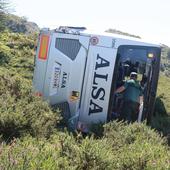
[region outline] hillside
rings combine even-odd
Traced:
[[[141,38],[141,37],[133,34],[129,34],[129,33],[118,30],[114,29],[109,28],[111,29],[109,29],[104,32],[107,32],[117,34],[128,36],[136,38]]]
[[[37,32],[39,32],[39,28],[37,24],[33,22],[28,22],[26,18],[22,17],[19,17],[15,15],[11,14],[7,14],[6,17],[5,23],[5,27],[7,27],[11,32],[20,33],[29,34],[33,34]]]
[[[28,31],[24,32],[17,28],[12,29],[9,23],[9,28],[0,33],[0,169],[62,169],[83,169],[87,170],[92,169],[97,170],[108,169],[112,170],[133,169],[170,169],[170,164],[169,160],[170,154],[169,147],[167,143],[167,139],[162,136],[155,130],[148,126],[144,123],[140,124],[136,123],[132,124],[128,124],[114,121],[104,125],[95,125],[90,135],[83,135],[79,132],[73,133],[69,132],[66,127],[63,120],[60,115],[60,111],[54,107],[50,107],[46,102],[32,94],[32,79],[34,64],[35,47],[37,38],[37,33],[32,33]],[[158,89],[157,107],[155,111],[155,119],[152,126],[167,134],[170,132],[168,127],[164,126],[168,124],[168,117],[165,113],[170,113],[170,107],[169,102],[170,100],[169,79],[161,74]],[[25,27],[28,21],[24,21]],[[17,18],[15,23],[18,23]],[[159,115],[159,121],[157,118]]]

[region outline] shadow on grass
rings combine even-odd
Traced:
[[[170,117],[167,113],[167,111],[164,104],[163,100],[163,96],[161,95],[157,97],[156,100],[155,104],[155,108],[151,124],[152,128],[156,129],[157,130],[165,136],[166,136],[168,140],[168,144],[170,145]]]
[[[163,99],[163,95],[161,95],[157,97],[155,103],[154,117],[157,113],[158,114],[163,116],[167,116],[167,111],[164,104]]]

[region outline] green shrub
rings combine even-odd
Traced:
[[[27,35],[16,33],[11,33],[7,31],[6,31],[0,34],[0,66],[2,66],[5,68],[3,69],[8,69],[11,73],[15,74],[19,74],[24,78],[28,78],[26,79],[32,80],[34,66],[35,46],[37,37],[36,33],[35,35]]]
[[[33,136],[38,136],[36,137],[43,136],[48,137],[53,131],[60,119],[59,113],[57,111],[55,112],[51,110],[47,103],[43,101],[38,97],[34,96],[31,91],[31,85],[28,80],[26,80],[18,76],[11,77],[6,74],[0,72],[0,85],[1,83],[0,90],[0,134],[2,134],[4,138],[8,138],[17,137],[26,134],[30,134]]]
[[[19,140],[19,139],[12,141],[10,145],[1,145],[1,149],[2,151],[0,155],[1,160],[0,165],[1,169],[5,168],[20,169],[79,169],[83,169],[87,170],[92,169],[112,169],[113,167],[112,152],[106,144],[106,142],[100,141],[95,141],[89,138],[84,139],[81,143],[78,143],[73,136],[67,134],[59,133],[55,135],[54,134],[53,139],[48,140],[40,139],[38,140],[34,138],[27,137],[23,139]]]
[[[55,128],[60,119],[59,112],[58,110],[52,110],[48,105],[48,104],[38,97],[35,97],[32,93],[32,86],[33,64],[34,54],[35,40],[37,37],[37,35],[26,35],[15,33],[11,33],[7,31],[0,34],[0,63],[3,67],[0,68],[0,123],[0,134],[6,139],[12,139],[12,137],[18,137],[22,136],[26,134],[30,134],[33,136],[40,137],[42,136],[49,137],[54,130],[55,132]]]
[[[103,134],[104,136],[100,139],[96,139],[92,136],[83,138],[82,134],[77,134],[77,136],[72,135],[67,132],[55,132],[49,139],[39,138],[26,137],[19,139],[14,139],[11,143],[7,145],[4,143],[0,145],[1,152],[0,157],[0,168],[3,169],[63,169],[81,169],[90,170],[88,169],[96,170],[109,169],[113,170],[138,169],[145,169],[150,170],[161,169],[165,170],[170,168],[170,161],[169,163],[170,152],[165,140],[160,137],[158,133],[148,127],[144,124],[132,124],[128,125],[124,123],[113,122],[105,125]]]
[[[128,124],[120,122],[113,122],[106,125],[104,131],[104,137],[107,138],[108,144],[112,147],[113,153],[115,156],[116,154],[115,161],[116,163],[114,167],[116,169],[169,169],[170,167],[169,160],[170,152],[165,139],[163,138],[156,132],[144,124],[140,124],[136,123],[128,125]]]
[[[0,66],[3,66],[9,63],[10,61],[10,57],[11,53],[10,48],[6,46],[2,43],[0,41]]]

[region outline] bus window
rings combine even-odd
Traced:
[[[147,105],[150,99],[151,91],[156,94],[156,90],[158,78],[159,71],[160,53],[160,49],[152,47],[129,46],[121,46],[118,48],[117,59],[117,66],[114,71],[115,76],[113,81],[116,83],[113,83],[114,87],[114,91],[119,87],[123,85],[130,77],[130,73],[135,71],[138,75],[138,80],[143,90],[144,101],[144,105],[143,112],[145,112],[145,117],[142,118],[147,118],[148,114],[148,110],[152,109],[148,107],[152,107],[154,106],[149,106]],[[114,95],[112,108],[112,116],[113,118],[117,118],[121,117],[121,112],[124,100],[124,95],[125,94],[122,93]],[[156,86],[152,89],[152,87],[155,82]],[[152,100],[155,100],[155,97],[153,97]],[[157,64],[157,68],[155,68],[156,66]]]

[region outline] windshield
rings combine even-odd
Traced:
[[[137,80],[139,83],[143,91],[144,103],[144,109],[143,109],[145,113],[152,110],[154,101],[155,100],[157,84],[159,72],[160,56],[160,48],[152,47],[130,46],[121,46],[118,48],[116,65],[115,67],[113,81],[114,91],[120,87],[125,84],[126,80],[130,79],[130,75],[133,71],[137,73]],[[123,93],[119,95],[118,96],[114,95],[112,111],[114,113],[119,113],[121,114],[122,105],[124,98]],[[152,104],[148,104],[151,103],[152,101]]]
[[[131,72],[135,72],[138,73],[138,82],[139,80],[142,84],[146,82],[141,82],[145,80],[146,81],[149,76],[150,73],[148,72],[152,71],[152,67],[151,67],[157,56],[156,50],[153,48],[140,47],[130,46],[121,46],[123,47],[119,47],[118,52],[118,74],[117,81],[118,79],[117,86],[118,86],[122,84],[124,80],[125,80],[129,77]]]

